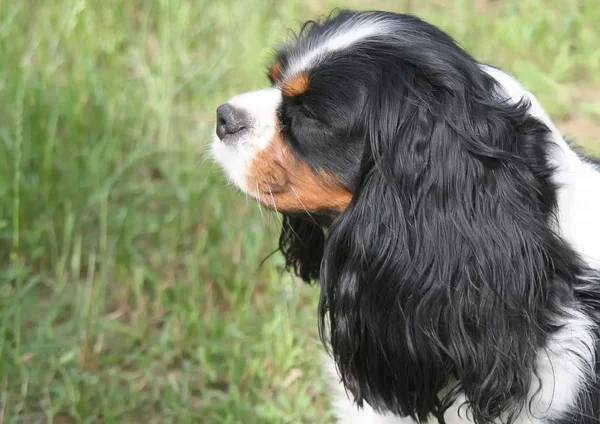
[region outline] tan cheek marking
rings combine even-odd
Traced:
[[[299,211],[316,212],[330,210],[342,211],[346,209],[352,197],[351,193],[337,183],[333,177],[323,174],[317,175],[305,164],[296,160],[293,154],[279,134],[271,142],[268,147],[257,155],[249,169],[247,181],[250,192],[265,206],[280,211]]]
[[[309,79],[307,73],[300,73],[288,81],[283,85],[281,89],[283,94],[288,97],[295,97],[305,93],[309,87]]]

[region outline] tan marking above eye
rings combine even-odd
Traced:
[[[310,81],[307,73],[302,72],[284,83],[281,89],[283,94],[288,97],[295,97],[305,93],[309,89]]]
[[[272,82],[275,82],[279,81],[282,75],[282,69],[281,64],[280,62],[276,62],[272,67],[270,70],[269,75]]]
[[[324,173],[315,173],[307,164],[297,160],[278,131],[267,148],[257,154],[250,166],[247,178],[248,189],[262,204],[271,209],[290,212],[295,211],[316,212],[334,210],[341,212],[346,209],[353,195],[331,176]]]

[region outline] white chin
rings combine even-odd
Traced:
[[[230,181],[244,192],[248,192],[246,177],[247,163],[236,148],[230,146],[222,142],[216,135],[213,135],[212,150],[212,154],[217,163],[221,166]]]

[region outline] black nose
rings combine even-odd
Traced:
[[[244,113],[236,109],[232,106],[228,104],[223,104],[217,108],[217,118],[216,131],[217,135],[221,140],[228,135],[234,134],[246,128],[247,120]]]

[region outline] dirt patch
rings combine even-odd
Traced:
[[[479,13],[485,13],[489,12],[500,5],[501,1],[497,0],[476,0],[475,3],[475,10]]]
[[[584,84],[580,84],[572,88],[572,93],[573,99],[577,102],[587,102],[600,103],[600,87],[594,85]]]
[[[573,139],[577,142],[578,140],[591,142],[597,146],[600,145],[600,123],[590,118],[584,117],[577,117],[559,123],[558,128],[565,137]]]

